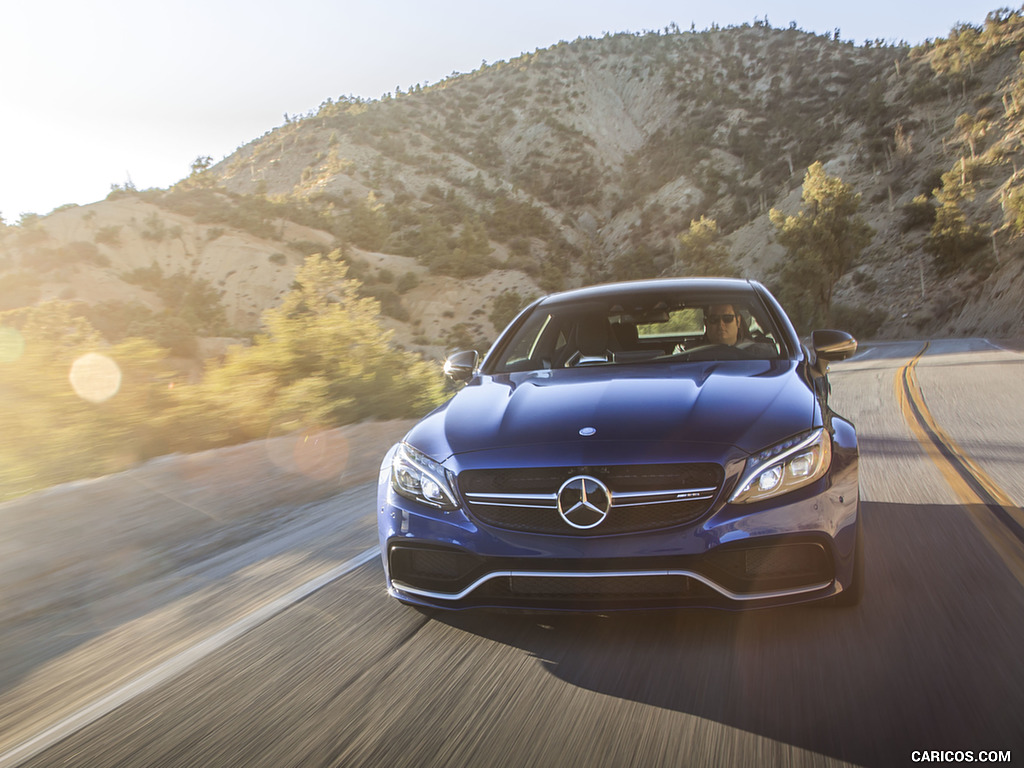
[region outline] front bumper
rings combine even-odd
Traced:
[[[382,481],[378,512],[379,535],[389,594],[404,602],[439,609],[481,608],[582,611],[641,610],[698,605],[737,609],[798,603],[835,596],[853,584],[859,498],[854,470],[831,474],[814,485],[784,497],[784,503],[721,506],[693,524],[645,532],[583,538],[498,530],[483,525],[461,510],[444,513],[398,496]]]
[[[406,542],[393,544],[388,551],[390,593],[400,600],[440,608],[497,607],[563,610],[610,610],[678,607],[695,604],[728,607],[779,604],[835,594],[834,563],[825,543],[803,536],[721,547],[704,556],[679,556],[658,558],[595,560],[588,559],[535,561],[515,558],[484,559],[465,551],[440,548],[433,544]]]

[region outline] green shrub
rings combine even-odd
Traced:
[[[106,245],[113,247],[117,247],[121,245],[120,232],[123,226],[119,225],[109,225],[98,229],[94,237],[94,243]]]
[[[1009,189],[1004,199],[1004,214],[1006,222],[1014,235],[1018,237],[1024,234],[1024,186],[1014,186]]]
[[[399,277],[396,283],[396,289],[399,294],[404,294],[412,290],[418,286],[420,281],[415,272],[408,271]]]
[[[506,289],[496,297],[492,304],[492,309],[488,316],[495,330],[501,332],[529,302],[516,289]]]
[[[35,304],[40,298],[41,279],[36,273],[25,270],[0,275],[0,311],[8,310]]]
[[[84,262],[98,264],[102,266],[109,266],[109,259],[101,255],[97,247],[94,243],[82,241],[75,241],[68,244],[62,248],[63,253],[69,262]]]
[[[140,233],[142,238],[156,242],[164,240],[168,235],[168,231],[162,219],[156,213],[152,213],[144,222],[144,228]]]
[[[867,273],[859,271],[855,271],[852,276],[853,282],[858,288],[867,293],[874,293],[878,288],[878,282],[876,278]]]
[[[117,343],[131,335],[139,336],[146,335],[138,330],[153,319],[153,312],[147,307],[139,303],[111,300],[88,306],[81,313],[109,342]]]
[[[419,415],[437,405],[441,397],[441,381],[435,367],[391,346],[390,335],[379,323],[379,304],[374,299],[359,296],[360,284],[347,278],[347,268],[335,252],[331,257],[309,257],[297,273],[294,287],[281,305],[264,313],[264,332],[250,348],[232,350],[224,364],[209,373],[203,387],[206,406],[223,410],[240,431],[224,437],[237,439],[265,435],[270,424],[336,426],[367,418],[401,418]]]
[[[154,263],[149,267],[136,269],[122,275],[122,279],[156,293],[163,303],[168,314],[185,319],[193,330],[201,335],[217,335],[226,329],[227,324],[225,311],[220,299],[220,292],[204,279],[191,277],[180,272],[166,277],[158,264]]]
[[[155,292],[164,278],[163,272],[159,265],[154,262],[148,267],[141,267],[122,274],[121,278],[126,282],[137,285],[144,288]]]
[[[482,352],[487,346],[487,341],[482,335],[479,325],[463,323],[458,323],[446,331],[443,339],[445,346],[449,349],[475,349]]]
[[[902,207],[901,230],[906,233],[918,227],[933,226],[936,216],[936,206],[931,203],[927,195],[918,195],[913,200]]]
[[[978,273],[987,270],[990,266],[991,254],[982,253],[982,249],[988,244],[990,238],[977,226],[969,223],[957,204],[948,202],[937,209],[935,221],[924,245],[924,250],[932,255],[939,275],[945,277],[967,268]]]
[[[380,310],[383,315],[405,322],[410,318],[408,310],[403,306],[400,295],[393,289],[384,285],[377,285],[369,286],[364,284],[361,290],[361,294],[376,299],[380,305]]]

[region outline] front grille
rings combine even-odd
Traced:
[[[548,577],[512,575],[506,587],[513,594],[521,596],[552,597],[578,597],[629,598],[640,599],[659,596],[679,596],[693,593],[700,583],[686,576],[640,575],[634,576]]]
[[[503,529],[546,534],[591,536],[654,530],[692,522],[709,511],[721,487],[724,472],[719,465],[707,463],[481,470],[466,470],[458,476],[459,487],[468,504],[470,513],[485,524]],[[611,498],[611,507],[605,519],[591,527],[577,528],[566,522],[558,512],[558,492],[565,482],[574,477],[596,478],[608,488]]]
[[[389,554],[389,568],[392,579],[426,589],[434,589],[442,591],[458,591],[467,585],[481,569],[484,561],[473,553],[459,549],[441,549],[419,546],[408,546],[399,544],[391,547]]]
[[[509,578],[493,579],[475,590],[470,599],[476,604],[497,605],[528,605],[540,608],[565,609],[592,609],[652,608],[678,606],[695,603],[710,604],[720,601],[720,596],[712,589],[695,579],[682,575],[623,575],[579,577],[513,575]]]
[[[813,541],[779,541],[772,543],[764,542],[721,547],[708,553],[704,558],[703,567],[711,578],[737,592],[762,592],[830,582],[833,577],[834,567],[828,552],[820,543]]]

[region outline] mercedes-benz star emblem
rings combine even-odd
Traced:
[[[593,528],[605,520],[611,507],[611,493],[602,481],[590,476],[575,476],[564,482],[557,493],[557,505],[559,513],[566,523],[574,528],[582,530]]]

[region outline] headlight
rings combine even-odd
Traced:
[[[729,501],[735,503],[746,503],[759,501],[781,495],[813,483],[827,473],[831,463],[831,437],[824,429],[819,429],[808,435],[804,435],[790,439],[757,454],[748,459],[744,473]]]
[[[402,442],[395,453],[391,467],[391,486],[401,496],[442,509],[452,510],[458,507],[445,469],[426,455]]]

